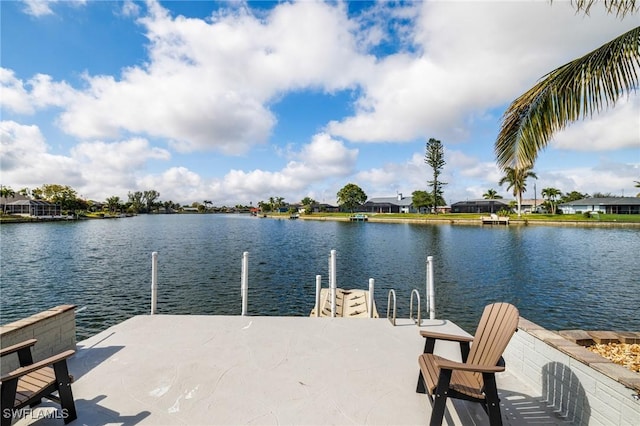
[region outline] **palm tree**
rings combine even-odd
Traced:
[[[493,189],[489,189],[483,194],[483,198],[486,199],[493,200],[498,199],[502,199],[503,197],[497,194],[497,191]],[[494,213],[494,202],[490,200],[490,207],[491,213]]]
[[[0,186],[0,197],[4,198],[3,209],[3,213],[6,213],[6,206],[8,197],[15,198],[15,192],[12,188],[8,187]]]
[[[499,195],[498,194],[496,190],[492,189],[488,189],[483,195],[483,198],[486,199],[502,199],[503,197]]]
[[[551,214],[555,215],[556,213],[557,202],[557,198],[562,194],[560,190],[556,188],[551,187],[542,189],[541,194],[547,201],[551,209]]]
[[[537,175],[529,168],[517,168],[505,167],[505,176],[498,182],[501,187],[504,183],[508,183],[507,190],[512,190],[517,202],[517,212],[519,218],[521,215],[522,193],[526,191],[526,180],[530,177],[537,179]]]
[[[638,70],[640,66],[640,27],[636,27],[593,51],[552,71],[542,78],[535,86],[513,101],[504,114],[501,129],[494,146],[498,164],[505,172],[507,167],[516,168],[532,168],[539,151],[545,148],[555,132],[563,129],[570,123],[582,118],[589,117],[616,103],[623,93],[629,94],[637,89],[640,81]],[[607,1],[604,4],[609,13],[615,13],[621,17],[639,11],[635,0]],[[596,0],[575,0],[574,4],[578,11],[582,10],[587,14]]]

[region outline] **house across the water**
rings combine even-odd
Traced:
[[[577,214],[589,212],[608,214],[640,214],[640,197],[606,197],[602,198],[587,198],[560,204],[557,207],[565,214]]]
[[[509,210],[509,206],[502,199],[477,199],[473,200],[469,200],[457,202],[451,205],[451,213],[496,213],[502,210]]]

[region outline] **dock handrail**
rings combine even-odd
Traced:
[[[420,295],[418,290],[414,288],[411,293],[410,302],[410,319],[413,320],[419,327],[421,324],[421,308]],[[413,309],[414,293],[417,297],[417,319],[414,320],[413,315]]]
[[[394,290],[390,289],[388,294],[387,309],[387,317],[391,322],[394,327],[396,324],[396,294]],[[391,309],[390,308],[391,302],[393,299],[393,316],[394,317],[390,318]]]

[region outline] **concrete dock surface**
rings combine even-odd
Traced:
[[[418,376],[417,358],[425,346],[418,327],[410,320],[399,320],[395,327],[386,319],[169,315],[146,315],[134,317],[79,343],[76,355],[69,360],[69,369],[75,380],[72,387],[79,418],[70,425],[414,425],[428,424],[431,408],[427,395],[415,393]],[[542,399],[510,373],[507,364],[507,371],[497,375],[504,423],[514,425],[541,424],[568,424],[546,409]],[[467,425],[488,425],[488,417],[479,405],[450,399],[444,424]],[[16,421],[17,425],[64,425],[56,405],[45,400],[40,406]],[[447,320],[423,320],[422,326],[444,333],[466,334],[462,329]],[[459,361],[459,346],[454,343],[438,342],[435,353]]]

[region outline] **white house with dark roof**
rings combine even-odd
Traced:
[[[380,197],[372,198],[362,205],[360,210],[371,213],[417,213],[418,211],[413,206],[412,201],[412,197],[403,197],[402,193],[398,193],[396,197]]]
[[[557,207],[565,214],[576,214],[588,212],[592,212],[608,214],[640,214],[640,197],[608,197],[604,198],[587,198],[560,204]]]

